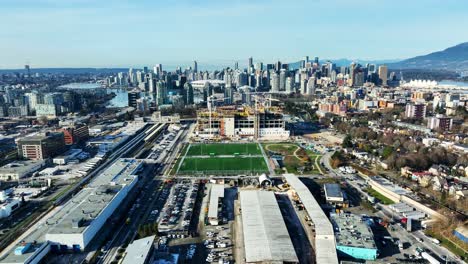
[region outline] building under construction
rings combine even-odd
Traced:
[[[284,140],[289,138],[290,132],[286,129],[284,120],[280,109],[270,107],[268,110],[264,108],[256,109],[246,106],[237,107],[235,106],[223,106],[213,110],[203,109],[197,111],[197,123],[196,134],[202,138],[216,138],[220,139],[224,138],[233,139],[249,138],[263,140]]]

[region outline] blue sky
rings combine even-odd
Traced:
[[[352,0],[241,0],[237,1],[209,0],[190,1],[186,0],[130,0],[126,1],[88,0],[0,0],[0,69],[11,68],[22,68],[27,61],[33,67],[136,67],[161,63],[165,65],[186,65],[196,58],[200,65],[209,64],[227,65],[238,59],[243,65],[249,56],[265,62],[280,60],[286,62],[296,61],[307,55],[323,58],[398,59],[424,54],[468,41],[468,1],[444,0]]]

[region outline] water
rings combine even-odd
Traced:
[[[61,87],[71,89],[95,89],[102,88],[102,85],[98,83],[70,83],[65,85],[59,86]]]
[[[468,82],[464,82],[449,80],[443,80],[437,83],[440,85],[446,85],[453,86],[468,87]]]
[[[107,105],[107,107],[124,107],[128,106],[128,91],[125,89],[106,89],[108,94],[113,93],[117,95],[109,101]]]

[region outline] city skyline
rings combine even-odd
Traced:
[[[8,27],[4,31],[0,49],[4,50],[0,56],[0,69],[22,68],[27,63],[33,68],[54,67],[135,67],[160,63],[167,65],[189,65],[195,58],[203,70],[203,65],[232,66],[236,60],[242,63],[251,55],[256,61],[273,62],[279,60],[288,63],[298,61],[306,55],[329,59],[394,60],[407,58],[443,49],[467,41],[460,33],[468,20],[464,15],[468,5],[454,1],[425,1],[421,8],[421,1],[382,3],[364,0],[349,3],[345,1],[299,1],[293,4],[289,3],[257,1],[235,1],[231,3],[220,3],[210,0],[195,4],[185,1],[169,1],[155,3],[144,1],[137,4],[124,1],[103,1],[96,3],[85,0],[77,0],[64,2],[51,0],[36,1],[25,0],[21,1],[5,1],[0,12],[0,22]]]

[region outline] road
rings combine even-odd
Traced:
[[[75,183],[73,187],[56,200],[54,207],[51,207],[30,224],[28,229],[21,233],[21,235],[14,240],[8,242],[8,246],[4,248],[0,255],[1,258],[12,249],[22,240],[36,230],[38,226],[42,224],[56,212],[61,208],[61,204],[65,203],[73,194],[80,190],[81,186],[85,184],[91,179],[106,169],[119,158],[126,154],[130,150],[140,143],[145,136],[145,132],[149,127],[147,126],[127,142],[124,144],[111,154],[109,156],[105,162],[100,165],[92,172],[85,177],[81,179],[78,183]]]
[[[152,171],[153,166],[151,166],[142,177],[144,179],[140,182],[140,186],[143,187],[138,199],[140,202],[135,203],[137,206],[135,210],[131,210],[125,217],[131,220],[129,224],[122,224],[115,232],[108,246],[108,250],[102,258],[97,263],[109,263],[114,260],[119,253],[118,251],[129,239],[133,240],[136,235],[139,225],[145,222],[150,208],[152,208],[153,204],[157,199],[160,190],[159,187],[161,182],[159,175],[155,175],[153,169]]]
[[[178,142],[174,147],[174,148],[162,163],[154,165],[155,170],[146,172],[147,175],[142,177],[144,180],[140,183],[145,186],[140,194],[140,203],[137,202],[138,208],[128,213],[127,217],[131,219],[130,225],[121,225],[115,232],[108,245],[108,251],[98,260],[98,264],[109,263],[116,259],[119,253],[119,250],[125,243],[133,241],[136,236],[139,225],[145,223],[150,213],[153,209],[162,188],[158,188],[164,179],[164,172],[171,168],[173,161],[177,155],[182,141],[183,143],[187,135],[187,131],[184,131],[180,138],[173,139]]]
[[[414,242],[419,243],[424,247],[430,250],[439,256],[447,256],[449,260],[450,260],[456,263],[464,263],[454,254],[444,247],[433,244],[435,243],[430,242],[430,238],[421,231],[409,232],[402,228],[399,228],[399,236],[404,238],[408,237],[412,237]],[[329,176],[341,178],[367,198],[368,194],[362,190],[362,188],[354,181],[349,181],[347,175],[343,174],[339,171],[332,168],[329,160],[334,152],[332,151],[324,154],[321,161],[329,171]],[[381,204],[376,204],[376,208],[377,207],[381,208],[377,214],[384,217],[394,218],[393,214],[391,210],[388,206]],[[418,242],[420,238],[423,239],[423,242]]]

